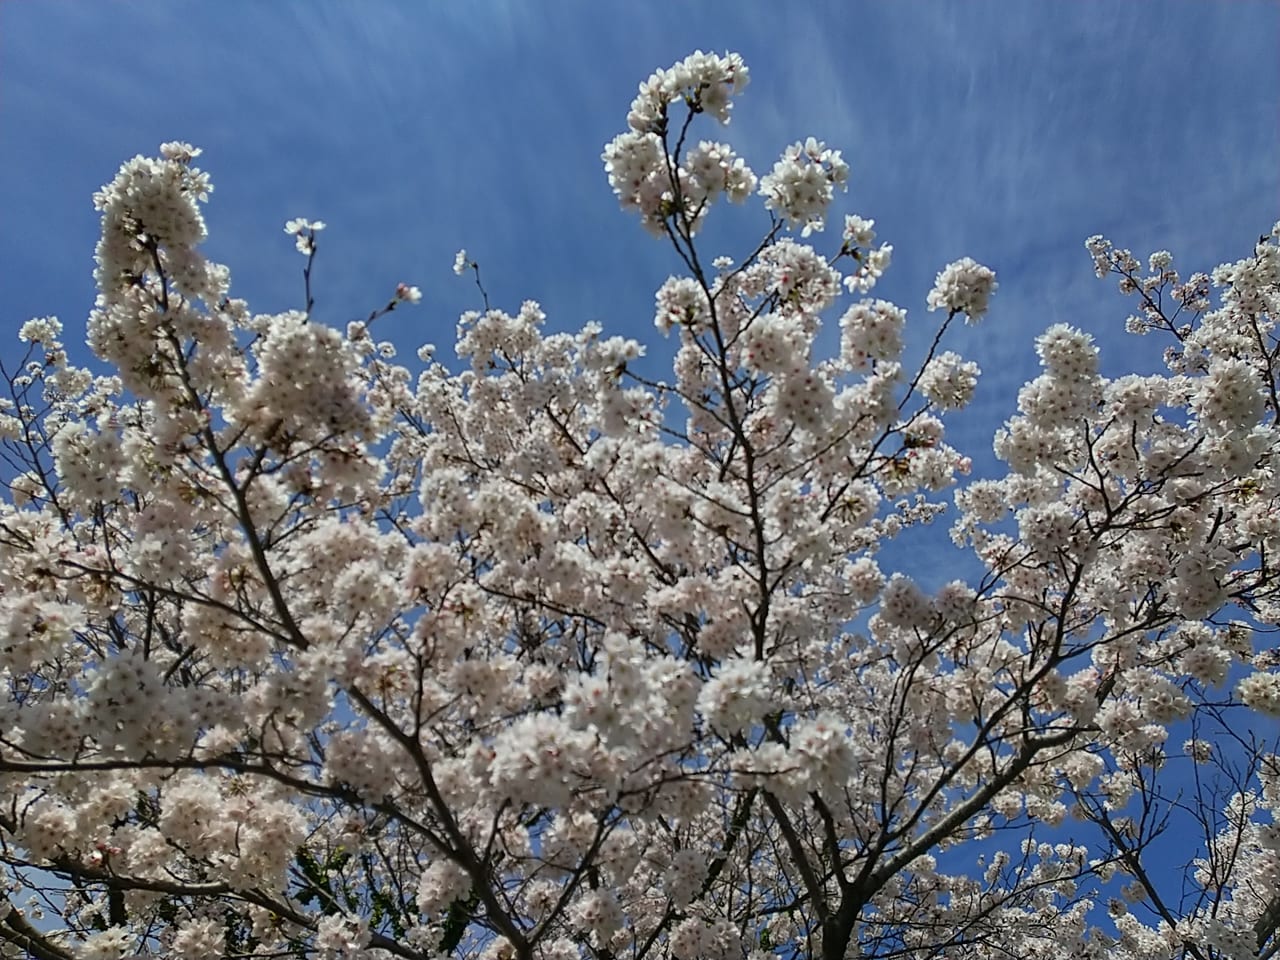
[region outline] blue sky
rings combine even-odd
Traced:
[[[761,174],[786,144],[812,134],[843,150],[852,171],[840,210],[876,218],[880,238],[895,245],[894,266],[876,292],[908,308],[913,343],[922,348],[934,329],[923,303],[937,269],[965,254],[995,267],[1001,287],[982,326],[956,331],[948,346],[978,360],[984,371],[977,404],[952,427],[953,441],[988,471],[991,432],[1012,412],[1017,387],[1036,371],[1031,338],[1052,322],[1071,321],[1099,337],[1105,373],[1155,365],[1158,351],[1121,333],[1129,304],[1093,274],[1082,240],[1099,231],[1141,255],[1166,247],[1188,271],[1236,259],[1280,216],[1280,5],[1273,2],[1042,2],[640,3],[579,0],[431,3],[311,0],[97,3],[86,0],[7,0],[0,13],[0,358],[17,354],[13,332],[30,315],[57,314],[75,343],[93,299],[91,272],[97,219],[89,198],[124,159],[175,138],[199,145],[217,188],[208,209],[210,255],[233,268],[233,292],[262,312],[301,306],[301,260],[280,228],[288,217],[327,220],[316,270],[317,318],[339,326],[379,305],[400,280],[421,286],[425,302],[387,319],[407,361],[418,342],[436,342],[447,356],[458,312],[478,305],[475,288],[451,274],[453,253],[462,246],[481,262],[494,303],[513,310],[526,296],[542,302],[553,328],[572,329],[591,319],[648,343],[655,359],[667,356],[651,323],[653,291],[677,266],[670,252],[617,208],[598,159],[603,144],[621,129],[638,81],[696,48],[742,52],[753,74],[727,131],[707,124],[702,135],[729,138]],[[710,253],[742,254],[765,225],[759,206],[708,233]]]

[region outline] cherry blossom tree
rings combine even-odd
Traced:
[[[1167,373],[1103,379],[1091,337],[1060,324],[1034,339],[1043,368],[994,440],[1002,474],[969,481],[970,460],[947,443],[946,423],[973,398],[980,370],[944,345],[951,324],[979,322],[997,285],[992,271],[966,258],[943,268],[929,294],[923,363],[904,366],[905,309],[869,296],[893,252],[858,215],[827,233],[848,169],[839,152],[813,139],[793,145],[759,178],[728,143],[699,139],[748,83],[741,58],[697,53],[646,80],[603,160],[620,204],[672,250],[677,272],[657,290],[654,322],[677,345],[670,380],[645,376],[641,345],[593,326],[549,334],[537,303],[463,315],[453,370],[424,347],[412,372],[376,334],[379,318],[420,298],[408,285],[343,332],[311,318],[310,273],[323,223],[289,221],[309,279],[305,310],[263,316],[230,295],[229,271],[200,254],[209,181],[185,143],[128,162],[94,200],[103,217],[88,343],[108,373],[73,365],[54,318],[30,320],[0,413],[7,494],[0,506],[0,659],[6,694],[0,717],[0,955],[18,957],[483,957],[487,960],[817,958],[1272,957],[1280,948],[1280,758],[1268,718],[1280,715],[1280,677],[1263,639],[1280,618],[1277,387],[1280,225],[1238,262],[1183,278],[1163,251],[1144,263],[1097,236],[1086,243],[1098,273],[1135,300],[1129,333],[1165,339]],[[931,591],[891,564],[883,546],[927,524],[949,527],[979,573]],[[764,200],[764,233],[729,258],[705,254],[697,234],[718,203]]]

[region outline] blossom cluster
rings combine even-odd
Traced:
[[[975,323],[987,312],[991,295],[998,286],[993,271],[970,258],[966,257],[949,265],[937,275],[935,285],[928,295],[927,302],[930,310],[944,309],[953,313],[962,313],[966,315],[966,322]]]

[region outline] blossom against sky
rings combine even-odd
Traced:
[[[648,343],[654,356],[666,356],[652,324],[653,292],[679,264],[619,209],[601,168],[600,149],[621,129],[638,81],[698,48],[742,53],[753,78],[727,129],[702,132],[728,141],[762,174],[786,145],[813,135],[840,150],[850,167],[849,190],[833,210],[874,218],[879,239],[894,245],[893,264],[876,292],[908,309],[908,340],[919,347],[933,330],[924,300],[938,269],[966,254],[995,269],[1001,286],[982,325],[955,332],[947,344],[984,368],[976,404],[952,436],[983,471],[993,430],[1012,410],[1017,386],[1036,371],[1031,338],[1055,321],[1075,323],[1099,338],[1104,374],[1155,362],[1122,336],[1126,302],[1094,277],[1083,239],[1100,232],[1141,256],[1168,247],[1185,273],[1237,258],[1280,216],[1280,7],[1270,2],[810,3],[779,7],[765,3],[663,5],[558,1],[545,3],[247,2],[93,4],[80,0],[0,3],[0,324],[8,341],[30,316],[55,313],[74,334],[92,305],[92,251],[98,223],[89,198],[127,158],[177,138],[204,148],[200,163],[213,177],[208,254],[233,270],[233,293],[263,312],[302,305],[301,264],[281,226],[296,216],[327,221],[315,274],[316,318],[338,326],[384,303],[402,281],[422,287],[423,303],[393,316],[387,331],[407,355],[424,340],[448,356],[457,314],[478,305],[475,288],[450,273],[458,247],[480,262],[494,304],[513,309],[525,298],[539,299],[553,328],[571,329],[591,319]],[[758,202],[708,227],[707,251],[741,257],[766,226]]]
[[[1001,285],[984,320],[947,342],[983,367],[978,403],[951,438],[989,470],[990,433],[1012,409],[1016,387],[1034,372],[1033,336],[1053,324],[1070,321],[1097,336],[1108,374],[1155,361],[1121,338],[1126,303],[1095,279],[1083,238],[1101,232],[1141,254],[1168,247],[1185,273],[1239,257],[1280,213],[1277,35],[1280,11],[1273,3],[937,3],[790,5],[751,3],[669,6],[599,3],[135,3],[128,6],[50,1],[0,6],[0,277],[0,317],[10,335],[30,316],[55,312],[75,331],[92,304],[91,256],[98,220],[88,199],[124,159],[176,138],[200,145],[217,187],[210,209],[209,255],[234,269],[234,293],[264,312],[302,305],[301,263],[281,225],[298,217],[325,221],[314,283],[317,320],[339,326],[414,285],[423,303],[386,319],[406,355],[423,339],[448,347],[458,311],[476,305],[476,290],[449,271],[459,246],[480,262],[494,303],[513,310],[525,296],[540,300],[557,329],[592,321],[655,345],[652,292],[676,266],[670,251],[618,211],[601,168],[600,149],[621,127],[637,81],[696,48],[741,52],[754,78],[724,135],[762,173],[785,146],[813,135],[842,152],[850,167],[848,196],[837,210],[875,218],[878,237],[895,245],[894,265],[877,292],[904,305],[917,350],[933,329],[924,298],[942,266],[967,255],[995,269]],[[707,229],[708,251],[741,257],[765,228],[758,204]]]

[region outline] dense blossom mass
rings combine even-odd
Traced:
[[[1165,372],[1105,379],[1090,335],[1059,323],[1034,340],[1042,368],[994,439],[1001,470],[970,480],[971,459],[948,444],[947,425],[979,389],[979,366],[943,345],[949,324],[991,313],[996,275],[968,258],[942,268],[922,304],[936,314],[918,335],[905,307],[869,296],[892,259],[866,217],[847,215],[839,239],[814,247],[851,175],[839,152],[812,138],[794,144],[759,178],[727,142],[698,138],[703,125],[727,122],[749,75],[740,57],[696,54],[645,81],[603,162],[622,207],[675,248],[679,271],[657,287],[653,321],[675,350],[670,379],[649,377],[641,345],[593,326],[552,334],[537,303],[462,316],[453,370],[424,347],[412,372],[378,336],[383,316],[422,297],[403,283],[366,320],[335,330],[312,317],[309,282],[324,223],[294,218],[285,228],[306,260],[305,308],[266,316],[231,295],[229,271],[200,253],[210,181],[185,143],[128,162],[93,199],[103,218],[88,342],[106,372],[72,365],[52,317],[22,326],[27,355],[0,404],[6,497],[0,503],[0,792],[0,956],[100,960],[125,956],[670,960],[879,957],[1047,960],[1270,957],[1280,950],[1280,766],[1271,719],[1280,716],[1280,672],[1265,638],[1280,620],[1277,384],[1280,224],[1238,262],[1183,278],[1163,250],[1144,263],[1097,236],[1086,243],[1096,269],[1137,304],[1127,329],[1167,342]],[[929,589],[881,548],[924,525],[947,526],[975,575]],[[713,260],[695,241],[717,201],[755,198],[766,221],[763,236]],[[454,270],[480,278],[476,262],[459,251]]]

